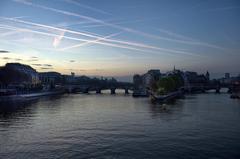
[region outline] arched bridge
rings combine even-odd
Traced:
[[[213,83],[211,84],[194,84],[188,85],[184,87],[184,90],[190,92],[201,91],[203,92],[211,90],[215,90],[217,92],[215,93],[220,93],[220,90],[223,88],[227,88],[229,93],[231,93],[234,88],[234,85],[232,84],[223,84],[217,83]]]
[[[129,90],[133,90],[133,85],[132,83],[124,82],[116,82],[112,83],[107,83],[89,84],[68,84],[64,86],[66,91],[69,93],[78,93],[76,92],[85,93],[89,93],[90,91],[94,91],[98,94],[99,94],[104,90],[110,90],[111,94],[115,94],[116,93],[116,89],[121,89],[125,91],[125,94],[129,94]]]

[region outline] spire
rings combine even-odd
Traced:
[[[209,81],[210,78],[210,75],[208,71],[206,73],[206,77]]]

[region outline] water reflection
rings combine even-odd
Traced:
[[[153,104],[146,98],[133,98],[129,95],[120,94],[112,95],[104,93],[100,95],[93,94],[87,95],[75,94],[51,97],[46,97],[22,103],[16,103],[5,105],[1,105],[0,118],[0,146],[4,145],[0,150],[0,156],[3,158],[61,158],[157,158],[161,157],[178,158],[180,155],[183,158],[193,158],[193,154],[202,158],[238,158],[239,155],[238,150],[240,146],[240,126],[238,123],[240,120],[240,105],[239,101],[230,99],[226,94],[213,94],[187,95],[185,99],[180,99],[164,105],[157,104]]]
[[[24,116],[26,115],[33,114],[33,111],[35,111],[36,107],[39,103],[50,101],[55,105],[58,106],[61,102],[62,96],[49,96],[51,97],[33,98],[27,100],[15,101],[1,102],[0,111],[0,119],[5,119],[16,118],[20,116]]]
[[[161,118],[164,117],[164,114],[168,115],[168,116],[177,114],[182,111],[182,110],[184,106],[184,103],[183,99],[185,98],[180,98],[182,99],[173,100],[166,103],[153,103],[149,101],[149,108],[150,112],[154,118],[157,117]]]

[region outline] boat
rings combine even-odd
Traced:
[[[153,102],[158,102],[162,103],[167,102],[174,99],[179,98],[183,96],[183,92],[179,90],[179,91],[172,92],[165,95],[155,95],[155,94],[151,92],[150,95],[152,103]]]
[[[38,92],[22,94],[17,94],[16,90],[14,94],[14,91],[9,92],[9,90],[0,91],[1,93],[2,91],[0,98],[0,103],[2,102],[15,101],[13,102],[20,101],[31,100],[31,99],[40,97],[45,96],[49,96],[54,95],[63,94],[65,91],[61,89],[59,89],[55,90],[43,91]]]
[[[149,97],[149,95],[148,91],[138,90],[134,90],[132,96],[135,97]]]
[[[235,99],[240,99],[240,94],[234,93],[230,96],[230,98]]]
[[[238,83],[233,84],[233,88],[232,93],[230,97],[230,98],[235,99],[240,99],[240,83],[236,82]]]

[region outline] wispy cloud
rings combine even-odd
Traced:
[[[8,57],[2,57],[3,60],[10,60],[12,58]]]
[[[48,67],[52,67],[52,65],[50,64],[43,64],[43,66]]]
[[[52,69],[54,68],[46,67],[42,67],[39,69],[46,70]]]
[[[64,37],[65,31],[61,31],[60,33],[61,34],[55,37],[54,36],[53,45],[55,48],[60,44],[61,41]]]
[[[26,61],[31,62],[40,61],[38,59],[30,59]]]
[[[22,59],[18,58],[13,59],[16,61],[22,61]]]
[[[37,66],[42,66],[42,64],[32,64],[30,65]]]
[[[13,35],[19,32],[20,31],[8,31],[10,32],[1,33],[0,36],[2,38],[8,36]],[[4,27],[3,29],[5,29]]]
[[[5,50],[0,50],[0,53],[9,53],[9,51]]]

